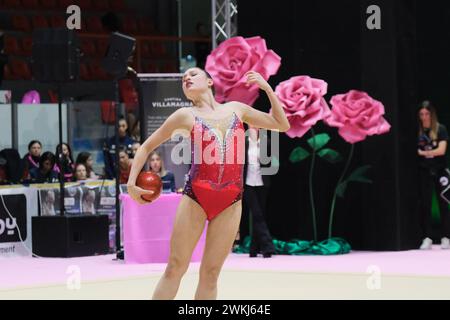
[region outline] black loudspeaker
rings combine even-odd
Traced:
[[[109,221],[107,215],[94,215],[92,216],[46,216],[32,217],[32,245],[33,253],[42,257],[77,257],[107,254],[109,251]]]
[[[128,59],[132,56],[135,46],[135,39],[126,35],[116,32],[111,34],[109,46],[104,59],[102,61],[102,66],[105,71],[114,76],[119,77],[123,76],[126,74],[128,66]]]
[[[69,82],[78,79],[79,75],[79,41],[75,32],[66,28],[52,28],[50,29],[36,29],[33,33],[32,56],[32,71],[35,79],[42,82]]]

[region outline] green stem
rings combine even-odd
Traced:
[[[328,238],[331,238],[332,234],[332,226],[333,222],[335,205],[336,201],[337,194],[337,190],[345,176],[350,164],[353,155],[354,149],[354,144],[351,144],[351,147],[349,155],[342,174],[338,181],[338,182],[335,189],[331,206],[330,217],[329,223]]]
[[[309,177],[310,200],[312,212],[313,231],[314,233],[314,241],[317,241],[317,235],[316,218],[315,205],[313,193],[313,174],[315,162],[316,153],[315,146],[315,133],[313,128],[311,126],[311,132],[313,139],[313,148],[311,164],[310,172]]]

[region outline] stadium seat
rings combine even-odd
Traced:
[[[21,7],[21,4],[20,0],[4,0],[3,6],[7,9],[17,9]]]
[[[52,15],[50,18],[50,26],[53,28],[61,28],[66,26],[66,21],[63,16],[57,15]]]
[[[112,0],[110,4],[112,10],[114,10],[116,12],[123,12],[127,10],[126,5],[124,1],[125,0]]]
[[[14,29],[19,31],[30,32],[31,30],[31,26],[29,21],[27,17],[23,15],[14,15],[12,18],[12,25]]]
[[[23,51],[25,55],[30,56],[32,53],[32,43],[33,45],[32,37],[28,36],[22,39],[22,45]]]
[[[86,25],[88,32],[93,33],[102,33],[104,32],[102,24],[100,18],[97,16],[91,16],[86,19]]]
[[[48,28],[49,26],[49,24],[45,16],[39,15],[35,15],[33,16],[32,17],[32,22],[33,28]]]
[[[57,9],[57,1],[55,0],[40,0],[41,4],[41,5],[44,9],[48,9],[53,10]]]
[[[31,78],[31,73],[30,69],[28,65],[25,61],[16,59],[11,59],[10,63],[11,67],[12,74],[16,77],[20,79],[30,80]]]
[[[96,55],[96,48],[94,42],[90,39],[82,39],[81,42],[81,50],[84,55],[92,57]]]
[[[4,39],[4,49],[6,54],[17,55],[21,55],[22,51],[20,47],[18,39],[12,36],[5,36]]]
[[[39,8],[39,5],[38,0],[22,0],[22,5],[23,9],[28,10],[34,10]]]

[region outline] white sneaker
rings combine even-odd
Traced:
[[[450,239],[446,237],[443,237],[441,240],[441,249],[450,249]]]
[[[425,238],[422,243],[420,247],[421,250],[428,250],[432,249],[432,239],[428,238]]]

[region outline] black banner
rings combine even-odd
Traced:
[[[182,74],[139,74],[139,86],[141,111],[140,115],[141,131],[141,139],[144,140],[160,127],[169,116],[179,108],[192,106],[191,101],[186,98],[182,89]],[[178,141],[173,141],[169,140],[158,148],[162,155],[166,169],[174,173],[176,186],[178,189],[184,185],[184,176],[189,169],[189,165],[177,165],[171,162],[171,150]]]

